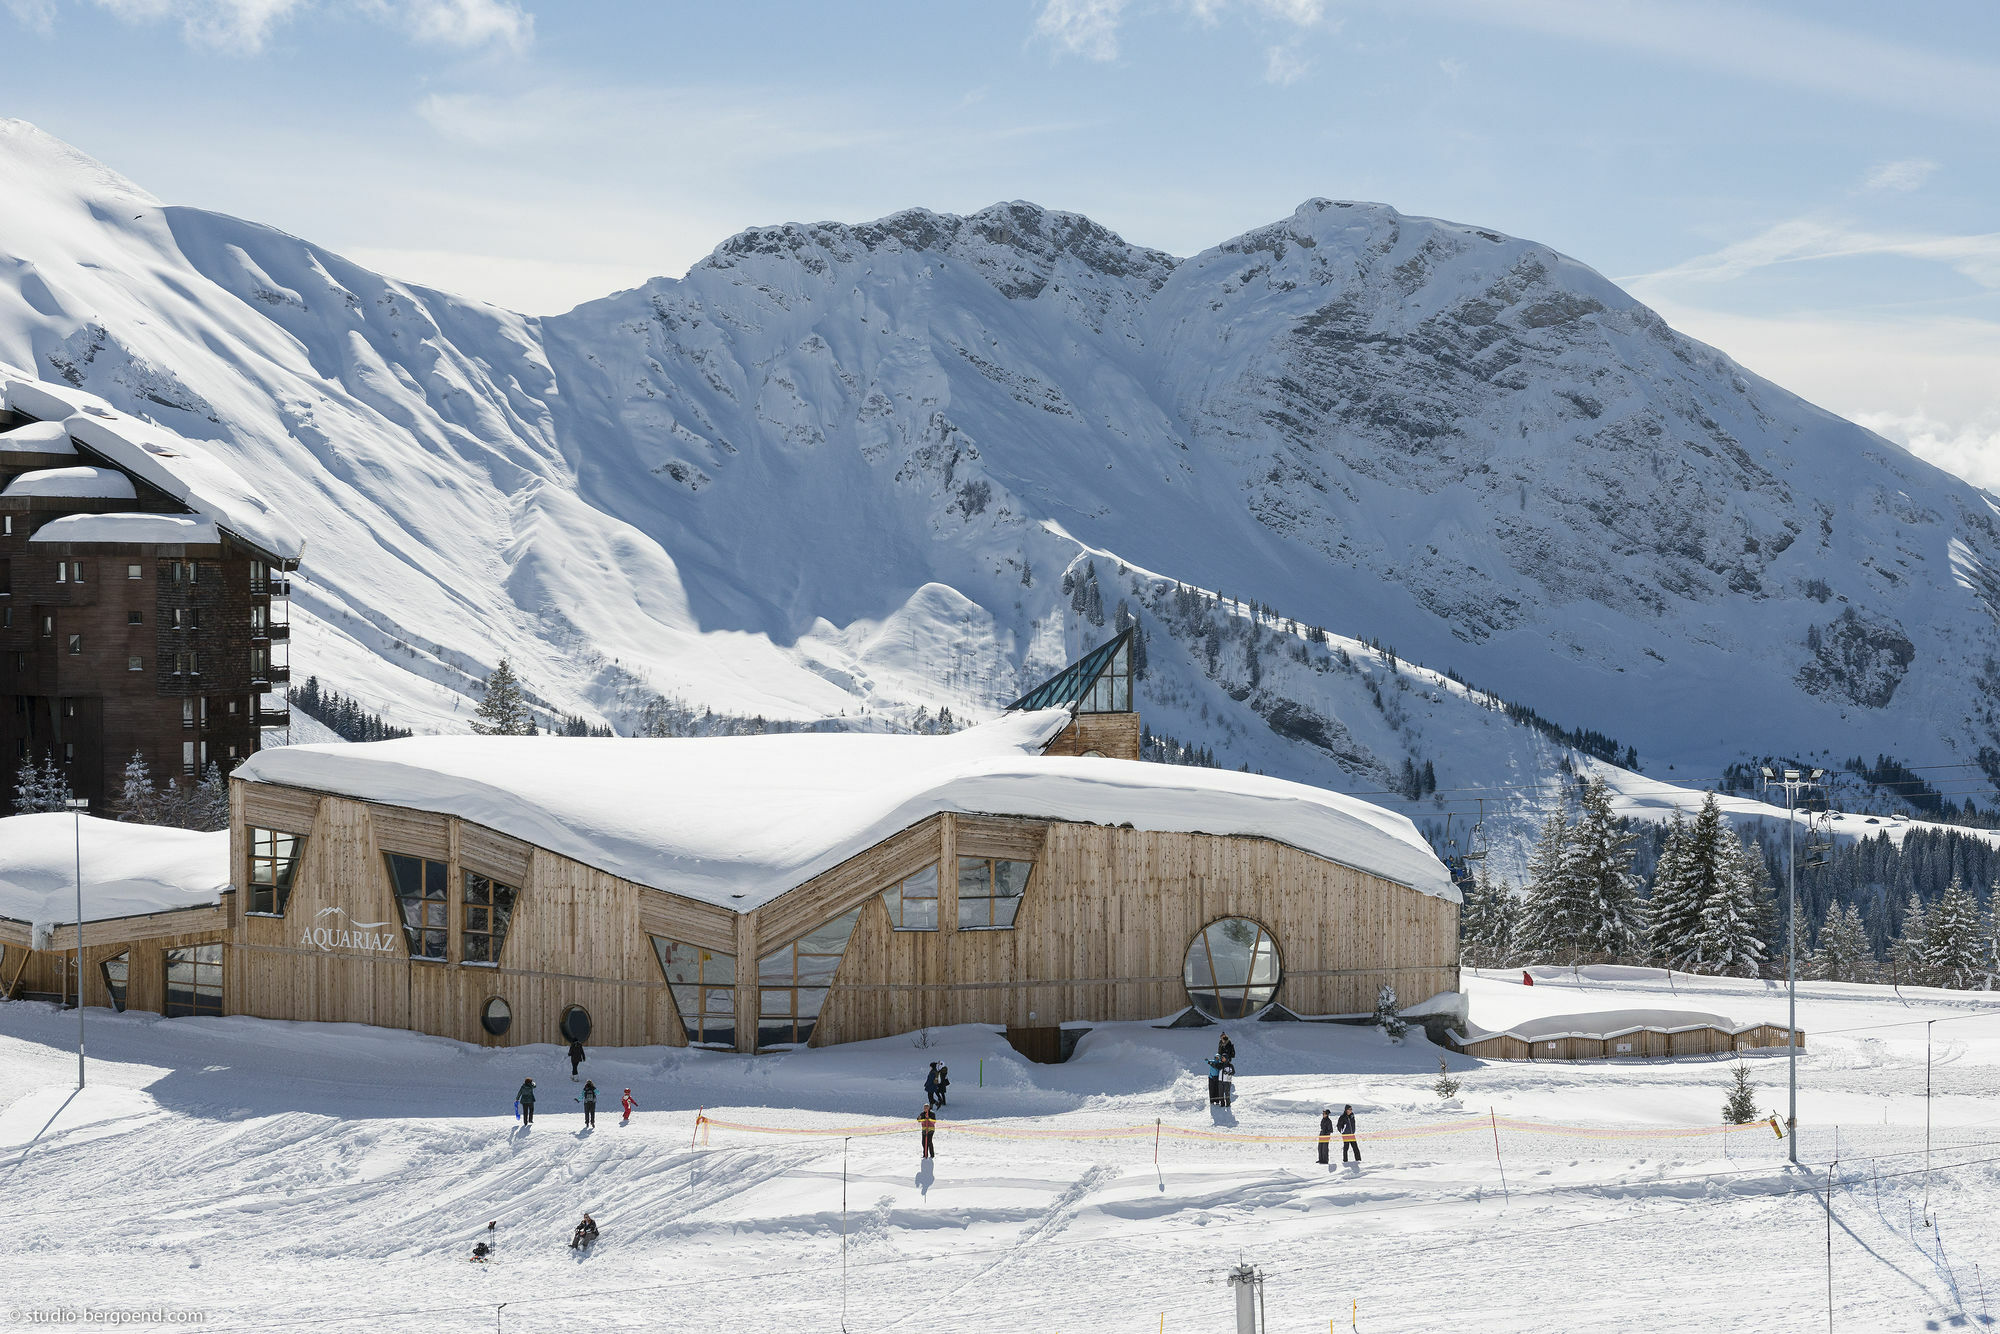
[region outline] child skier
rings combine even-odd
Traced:
[[[621,1100],[621,1107],[622,1111],[621,1126],[628,1125],[632,1114],[637,1105],[630,1089],[625,1088]]]
[[[583,1088],[580,1098],[583,1108],[586,1128],[594,1128],[594,1120],[597,1102],[598,1094],[594,1081],[586,1081]]]

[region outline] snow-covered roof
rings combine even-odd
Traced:
[[[217,526],[209,520],[185,516],[151,513],[70,514],[40,527],[30,539],[30,543],[109,543],[187,545],[214,544],[221,540]]]
[[[85,466],[27,471],[14,478],[0,494],[9,497],[55,497],[79,499],[107,499],[130,500],[137,498],[135,488],[127,475],[114,469]]]
[[[258,752],[234,772],[240,780],[293,785],[386,804],[459,816],[640,884],[739,911],[752,909],[937,812],[1037,817],[1151,830],[1267,837],[1451,902],[1459,897],[1443,866],[1407,818],[1343,795],[1258,774],[1117,760],[1043,756],[1039,751],[1069,720],[1065,709],[1016,713],[954,735],[934,737],[817,733],[698,739],[518,737],[424,737],[355,745],[295,746]]]
[[[74,455],[76,451],[67,431],[60,422],[34,421],[10,430],[0,431],[0,455],[10,452],[61,455]]]
[[[120,412],[92,394],[11,375],[3,381],[6,408],[48,422],[59,421],[72,440],[184,504],[204,518],[271,555],[289,560],[298,558],[302,549],[302,535],[229,465],[212,452],[211,447]]]
[[[157,826],[124,823],[85,816],[81,821],[81,859],[84,918],[90,921],[213,905],[229,884],[229,832],[204,833]],[[78,845],[76,817],[63,813],[21,815],[0,819],[0,917],[23,922],[75,922]]]

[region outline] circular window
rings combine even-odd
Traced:
[[[511,1024],[511,1009],[504,999],[494,996],[486,1002],[481,1019],[482,1026],[487,1033],[496,1036],[505,1035]]]
[[[1191,1003],[1203,1014],[1217,1020],[1238,1020],[1254,1015],[1273,1002],[1282,980],[1281,958],[1274,938],[1264,927],[1250,919],[1233,917],[1217,920],[1203,929],[1191,943],[1184,964],[1184,982]]]
[[[581,1006],[571,1005],[564,1010],[559,1025],[561,1034],[565,1039],[576,1042],[588,1042],[592,1028],[592,1022],[588,1011]]]

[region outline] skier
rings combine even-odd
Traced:
[[[580,1099],[583,1107],[586,1128],[594,1128],[594,1120],[598,1094],[594,1081],[586,1081],[584,1085]]]
[[[572,1081],[576,1081],[578,1068],[586,1058],[584,1047],[579,1040],[572,1040],[567,1051],[567,1056],[572,1068]]]
[[[622,1116],[621,1121],[621,1126],[629,1124],[630,1118],[637,1105],[630,1089],[626,1088],[623,1092],[621,1103]]]
[[[477,1263],[486,1263],[494,1250],[495,1231],[497,1227],[497,1220],[491,1220],[486,1226],[489,1237],[478,1241],[472,1249],[470,1257],[471,1261]]]
[[[927,1102],[918,1119],[922,1138],[922,1158],[927,1159],[935,1159],[933,1139],[937,1122],[934,1108]]]
[[[940,1063],[937,1068],[937,1088],[936,1105],[942,1107],[946,1105],[947,1100],[946,1095],[949,1084],[948,1067]]]
[[[1347,1162],[1351,1152],[1353,1160],[1358,1164],[1361,1160],[1356,1134],[1356,1121],[1353,1107],[1348,1103],[1337,1121],[1337,1128],[1342,1137],[1343,1149],[1343,1164]]]
[[[1330,1140],[1335,1128],[1333,1122],[1330,1108],[1324,1108],[1320,1120],[1318,1146],[1318,1160],[1320,1164],[1330,1166]]]
[[[936,1105],[940,1100],[938,1062],[932,1061],[924,1081],[924,1089],[927,1109]]]
[[[576,1228],[570,1245],[570,1249],[579,1250],[587,1249],[599,1237],[599,1230],[590,1214],[586,1212]]]
[[[1220,1035],[1217,1052],[1223,1064],[1233,1066],[1233,1062],[1236,1051],[1235,1045],[1224,1030]]]
[[[531,1126],[534,1118],[535,1096],[536,1092],[533,1078],[525,1078],[517,1094],[517,1104],[520,1110],[523,1125]]]

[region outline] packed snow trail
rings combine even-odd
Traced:
[[[839,1328],[845,1225],[847,1329],[1114,1331],[1227,1329],[1223,1270],[1241,1256],[1265,1268],[1272,1330],[1318,1331],[1330,1318],[1380,1330],[1655,1329],[1793,1330],[1825,1323],[1825,1172],[1792,1170],[1770,1129],[1661,1139],[1632,1134],[1715,1126],[1730,1071],[1728,1059],[1547,1065],[1445,1060],[1464,1086],[1454,1107],[1431,1091],[1441,1053],[1416,1033],[1398,1047],[1370,1029],[1300,1024],[1237,1024],[1238,1103],[1210,1114],[1196,1073],[1216,1033],[1106,1024],[1086,1036],[1068,1065],[1031,1066],[985,1029],[933,1030],[923,1051],[904,1038],[762,1058],[658,1048],[593,1050],[599,1085],[633,1090],[641,1105],[630,1126],[582,1131],[580,1109],[559,1095],[559,1046],[491,1050],[369,1027],[89,1014],[90,1086],[74,1091],[74,1016],[37,1003],[0,1004],[0,1209],[6,1210],[7,1329],[50,1307],[202,1309],[208,1330],[493,1330],[523,1330]],[[1814,984],[1802,1000],[1802,1155],[1816,1165],[1840,1153],[1833,1197],[1835,1328],[1905,1328],[1984,1316],[1981,1260],[1999,1244],[2000,997]],[[1474,1015],[1669,1006],[1675,994],[1654,977],[1522,989],[1514,982],[1470,976]],[[935,1163],[919,1164],[915,1132],[862,1137],[848,1127],[908,1121],[929,1059],[954,1069],[950,1117],[1024,1138],[986,1138],[944,1121]],[[1327,1169],[1313,1161],[1319,1108],[1355,1103],[1365,1164]],[[1933,1068],[1930,1216],[1923,1227],[1924,1019],[1948,1017],[1953,1058]],[[1752,1022],[1784,1002],[1769,985],[1703,978],[1707,1007]],[[511,1095],[525,1073],[550,1087],[532,1131],[511,1120]],[[1402,1130],[1496,1121],[1509,1185],[1503,1190],[1490,1133],[1397,1138]],[[1784,1098],[1781,1056],[1748,1056],[1764,1111]],[[1147,1126],[1246,1138],[1160,1137],[1094,1138],[1095,1128]],[[586,1209],[604,1230],[587,1260],[566,1245]],[[499,1220],[490,1264],[465,1263],[490,1218]],[[785,1126],[828,1138],[739,1134],[722,1124]],[[690,1145],[699,1106],[715,1121],[708,1146]]]

